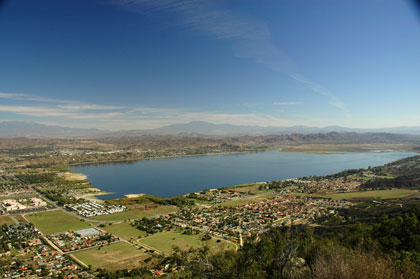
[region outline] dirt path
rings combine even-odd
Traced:
[[[14,223],[18,225],[19,223],[19,221],[14,217],[16,216],[10,215],[9,214],[10,219],[12,219]]]

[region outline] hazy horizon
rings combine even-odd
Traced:
[[[204,121],[193,121],[182,123],[170,124],[148,129],[135,128],[133,129],[105,129],[94,127],[87,128],[85,127],[62,125],[23,120],[0,120],[0,124],[10,124],[9,128],[20,129],[21,134],[25,134],[25,130],[28,126],[21,127],[12,124],[20,123],[33,125],[32,124],[44,125],[47,127],[53,127],[69,129],[77,129],[96,130],[102,132],[118,132],[141,131],[148,132],[162,129],[162,132],[166,132],[165,128],[183,127],[189,130],[188,133],[201,133],[193,130],[198,127],[200,130],[204,130],[208,127],[222,127],[227,128],[231,127],[244,128],[244,131],[224,131],[226,135],[230,134],[232,135],[244,133],[261,134],[284,132],[282,133],[300,133],[304,134],[309,133],[342,132],[361,132],[372,133],[379,132],[405,134],[412,134],[410,133],[420,134],[420,126],[398,126],[386,127],[370,128],[348,127],[335,125],[327,126],[308,126],[304,125],[282,126],[241,125],[238,125],[226,123],[215,123]],[[183,133],[187,131],[173,131],[171,134]],[[258,128],[258,131],[254,131],[250,128]],[[210,135],[215,130],[208,130]],[[302,128],[297,130],[292,128]],[[1,134],[2,130],[0,130],[0,138]],[[0,127],[1,129],[6,127]]]

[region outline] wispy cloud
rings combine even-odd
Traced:
[[[47,107],[29,106],[0,106],[0,112],[8,112],[23,115],[41,117],[46,117],[65,116],[69,116],[73,115],[69,112],[54,108]]]
[[[328,98],[329,102],[330,105],[335,107],[343,111],[348,119],[352,118],[351,117],[351,113],[347,108],[344,102],[337,97],[326,89],[319,85],[309,80],[308,80],[301,75],[299,74],[292,74],[291,77],[297,81],[307,86],[313,91],[327,98]]]
[[[122,120],[120,119],[115,119],[107,121],[107,125],[111,124],[112,126],[116,125],[122,129],[150,129],[167,125],[183,123],[187,123],[193,121],[203,121],[218,124],[246,125],[265,126],[284,126],[303,125],[302,123],[262,114],[232,114],[213,112],[190,112],[180,111],[179,113],[162,115],[161,117],[155,118],[131,118]]]
[[[245,103],[241,104],[241,106],[249,108],[251,108],[259,106],[259,104],[253,103]]]
[[[121,112],[99,113],[82,113],[69,110],[65,110],[58,108],[53,107],[37,106],[0,106],[0,112],[7,112],[16,114],[37,117],[62,117],[68,119],[104,119],[121,115]]]
[[[22,93],[10,93],[0,92],[0,98],[3,99],[14,100],[29,101],[47,103],[69,103],[72,101],[61,100],[36,96],[26,94]]]
[[[342,100],[316,83],[308,80],[298,73],[296,64],[283,50],[273,43],[271,33],[268,27],[265,23],[254,18],[234,14],[216,7],[215,1],[197,0],[112,0],[111,2],[120,6],[132,12],[143,14],[146,13],[162,11],[169,12],[175,15],[178,25],[213,37],[217,39],[231,41],[234,55],[239,58],[244,58],[251,59],[256,63],[264,65],[273,70],[288,76],[298,82],[307,85],[309,89],[316,93],[328,98],[328,103],[333,106],[343,111],[350,118],[350,113]]]
[[[48,98],[37,96],[21,93],[10,93],[0,92],[0,99],[16,100],[21,101],[35,102],[37,103],[58,104],[59,108],[67,110],[108,110],[121,109],[125,107],[113,106],[108,106],[92,104],[89,104],[77,101],[67,100],[52,98]]]
[[[24,101],[29,105],[4,105],[0,106],[0,112],[7,112],[19,115],[38,117],[61,117],[69,119],[104,119],[121,114],[115,110],[122,110],[125,107],[102,105],[90,104],[76,101],[42,97],[21,93],[8,93],[0,92],[0,99],[4,99],[14,101]],[[105,111],[111,111],[113,112],[102,112]]]
[[[127,112],[128,119],[133,122],[139,121],[147,122],[155,124],[164,122],[166,125],[180,123],[185,123],[198,120],[219,124],[248,125],[269,126],[285,126],[303,124],[294,121],[265,114],[251,113],[225,113],[216,111],[202,112],[193,112],[184,110],[168,108],[151,108],[142,107],[138,108],[134,108]]]
[[[303,104],[303,102],[298,102],[294,101],[292,102],[288,101],[290,102],[273,102],[273,105],[278,105],[282,106],[293,105]]]
[[[272,42],[271,37],[271,33],[267,25],[263,22],[249,16],[234,14],[224,10],[218,9],[215,5],[216,2],[203,0],[111,0],[112,3],[117,4],[129,11],[142,14],[149,12],[155,12],[162,11],[169,12],[176,16],[176,24],[190,30],[196,31],[202,34],[210,36],[216,39],[231,41],[234,55],[239,58],[248,58],[265,65],[271,69],[285,73],[294,71],[295,65],[294,61]]]
[[[270,32],[265,24],[254,19],[232,14],[226,11],[218,9],[212,5],[217,2],[201,0],[112,0],[111,3],[117,4],[129,11],[143,14],[150,12],[167,11],[172,12],[176,16],[177,24],[185,27],[191,30],[203,31],[213,36],[218,39],[242,39],[255,40],[270,38]]]
[[[106,106],[102,105],[86,104],[69,104],[65,105],[61,105],[57,107],[68,110],[76,110],[74,111],[81,110],[111,110],[122,109],[126,107],[116,106]]]

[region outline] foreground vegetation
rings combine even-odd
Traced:
[[[365,279],[381,278],[386,279],[412,279],[419,278],[420,270],[420,205],[403,210],[402,215],[392,218],[385,216],[373,224],[360,223],[344,227],[320,227],[313,229],[303,226],[295,226],[272,229],[261,235],[258,241],[250,239],[237,251],[233,250],[224,250],[215,254],[205,247],[187,251],[174,248],[174,254],[161,260],[160,265],[182,266],[182,269],[167,276],[169,278],[207,278],[211,279],[240,278],[257,278],[304,279],[308,278],[331,279],[352,279],[356,278]],[[102,271],[98,274],[101,278],[150,278],[154,277],[143,268],[131,270],[121,270],[116,272]]]
[[[166,260],[186,266],[185,270],[170,278],[318,278],[367,278],[418,278],[420,273],[420,207],[416,206],[403,215],[393,218],[384,217],[380,222],[373,224],[358,224],[342,228],[319,228],[315,230],[304,227],[293,227],[278,229],[273,229],[262,235],[259,241],[249,241],[238,251],[224,251],[212,256],[207,249],[199,249],[189,254],[181,251]]]

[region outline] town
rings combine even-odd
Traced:
[[[208,234],[235,242],[238,242],[241,237],[243,232],[249,237],[256,236],[273,227],[287,225],[293,222],[296,224],[314,224],[319,219],[326,216],[337,215],[336,209],[350,207],[351,203],[344,201],[336,201],[324,198],[316,198],[287,195],[276,195],[274,197],[231,207],[217,206],[206,206],[202,208],[183,208],[179,212],[172,214],[168,214],[157,217],[152,222],[147,219],[136,221],[133,225],[148,232],[161,232],[167,230],[171,230],[175,227],[182,229],[187,229]]]
[[[92,278],[120,270],[146,270],[145,276],[164,277],[178,271],[184,267],[166,261],[177,250],[186,251],[207,247],[214,253],[225,251],[238,251],[248,240],[257,240],[272,229],[297,226],[324,227],[331,225],[340,226],[353,218],[347,215],[367,203],[369,208],[401,205],[419,200],[419,190],[410,182],[403,180],[407,187],[395,187],[392,181],[402,174],[415,172],[420,165],[419,157],[412,157],[378,167],[344,171],[333,175],[304,177],[274,181],[260,182],[205,190],[167,199],[144,195],[133,195],[122,199],[108,200],[97,198],[106,193],[92,186],[82,174],[73,173],[63,166],[20,165],[21,161],[1,167],[0,216],[2,252],[1,273],[3,278],[36,278],[40,277],[63,278]]]
[[[72,260],[51,247],[45,240],[40,232],[30,223],[25,223],[18,225],[1,225],[0,238],[2,245],[0,250],[2,278],[96,278],[93,274],[87,271]]]
[[[75,211],[78,214],[85,217],[89,217],[105,215],[121,212],[125,211],[126,207],[122,205],[115,205],[105,206],[96,202],[84,202],[86,203],[76,204],[67,204],[66,203],[65,208]]]
[[[8,199],[7,199],[0,201],[0,213],[14,214],[19,213],[34,211],[41,210],[39,209],[44,209],[47,207],[47,203],[43,200],[39,198],[33,197],[32,198]]]

